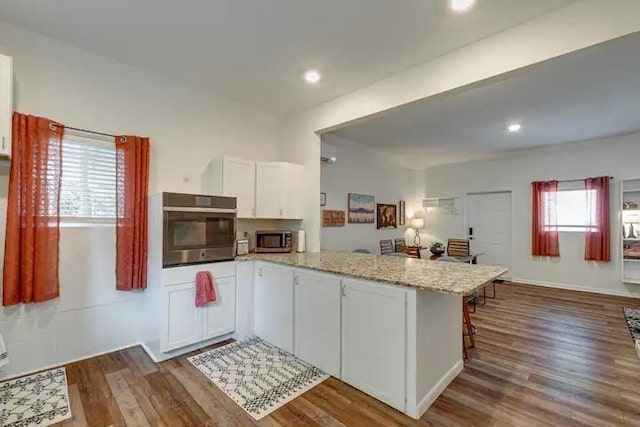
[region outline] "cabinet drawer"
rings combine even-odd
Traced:
[[[227,261],[229,262],[224,262],[205,264],[200,264],[180,267],[168,268],[162,270],[162,282],[163,286],[169,286],[177,284],[192,282],[195,280],[196,273],[200,271],[209,271],[215,279],[235,276],[235,261]]]

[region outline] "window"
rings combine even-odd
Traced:
[[[557,220],[558,231],[588,231],[589,225],[597,224],[595,213],[596,194],[595,190],[577,189],[571,189],[563,190],[561,189],[555,193],[556,201],[554,210],[553,193],[546,193],[547,215],[545,223],[549,224],[553,223],[552,219],[554,215]],[[594,205],[591,209],[588,205],[588,203]],[[587,216],[594,215],[591,219]]]
[[[62,149],[62,169],[60,203],[60,218],[62,223],[88,223],[99,222],[114,223],[116,215],[116,174],[115,170],[116,154],[114,142],[97,139],[65,134]]]

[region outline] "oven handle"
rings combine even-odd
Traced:
[[[215,213],[233,213],[233,214],[237,213],[237,209],[212,208],[190,207],[177,207],[165,206],[162,211],[169,212],[192,212]]]

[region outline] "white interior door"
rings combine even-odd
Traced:
[[[467,232],[470,240],[472,253],[483,253],[478,258],[478,263],[504,266],[510,268],[511,260],[511,192],[494,192],[490,193],[467,194]],[[506,272],[505,277],[510,277],[510,273]]]

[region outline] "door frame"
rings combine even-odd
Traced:
[[[468,239],[469,221],[469,200],[470,196],[497,194],[509,194],[509,228],[508,226],[509,234],[508,238],[509,246],[508,254],[509,260],[508,271],[501,277],[509,280],[512,276],[512,269],[513,255],[512,257],[513,241],[513,193],[511,189],[506,189],[502,190],[498,189],[499,190],[483,191],[474,191],[465,193],[464,218],[464,234]]]

